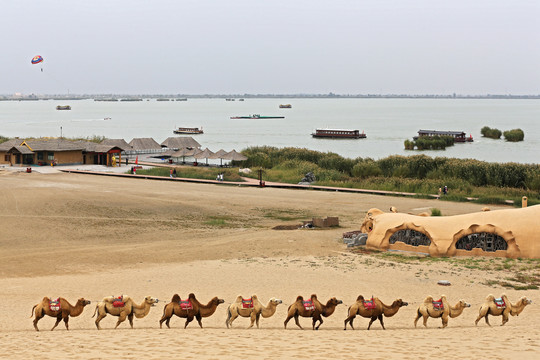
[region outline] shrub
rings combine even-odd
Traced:
[[[368,161],[359,162],[353,167],[352,172],[353,177],[362,178],[374,177],[382,175],[382,171],[374,160],[369,159]]]
[[[487,126],[484,126],[481,130],[481,132],[482,136],[495,139],[500,139],[502,132],[498,129],[494,128],[492,129]]]
[[[514,129],[512,130],[504,131],[504,134],[505,140],[513,142],[522,141],[524,140],[524,132],[520,129]]]
[[[437,208],[431,208],[431,216],[442,216],[441,210]]]

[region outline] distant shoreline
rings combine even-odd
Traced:
[[[28,95],[22,94],[18,94],[0,95],[0,101],[56,100],[84,100],[95,99],[99,100],[108,99],[187,99],[213,99],[217,98],[230,99],[263,99],[274,98],[279,99],[288,98],[311,99],[416,99],[540,99],[540,94],[535,95],[499,94],[467,95],[454,94],[450,95],[434,94],[425,94],[421,95],[407,94],[355,94],[357,95],[327,93],[329,94],[197,94],[193,95],[181,94],[176,94],[172,95],[162,94],[89,94],[80,95],[74,94],[52,94],[38,95],[32,94]]]

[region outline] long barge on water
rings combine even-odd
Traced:
[[[316,129],[314,133],[310,134],[315,138],[321,138],[344,139],[358,139],[365,138],[368,136],[362,130],[361,134],[359,130],[338,129]]]
[[[413,137],[414,141],[420,137],[446,136],[450,136],[454,138],[454,142],[459,143],[469,142],[473,142],[473,138],[472,135],[466,136],[466,133],[462,131],[447,131],[427,130],[418,130],[418,136]]]
[[[204,133],[202,127],[201,128],[193,127],[195,128],[185,127],[178,127],[177,129],[173,130],[173,133],[176,134],[202,134]]]
[[[235,116],[229,118],[231,119],[282,119],[286,117],[282,116],[262,116],[258,114],[252,114],[254,115],[244,116]]]

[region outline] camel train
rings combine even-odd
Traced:
[[[95,325],[100,330],[100,322],[107,314],[118,317],[115,329],[128,318],[131,328],[133,328],[133,318],[144,318],[160,300],[147,295],[140,304],[135,303],[132,298],[126,295],[106,297],[97,303],[92,318],[96,316]],[[207,304],[200,303],[192,292],[183,301],[178,294],[174,294],[170,302],[164,306],[163,315],[159,321],[160,329],[164,321],[168,329],[169,323],[173,315],[186,319],[184,330],[194,318],[202,329],[202,318],[212,316],[216,311],[217,307],[226,301],[217,297],[212,298]],[[298,328],[303,329],[299,321],[300,317],[311,318],[313,330],[318,330],[323,323],[323,317],[330,317],[343,301],[333,297],[323,304],[314,293],[307,301],[300,295],[288,308],[283,328],[287,329],[287,324],[293,317]],[[401,299],[397,299],[387,306],[378,297],[365,298],[360,294],[354,303],[348,307],[347,317],[344,322],[344,331],[348,323],[354,331],[353,322],[357,315],[370,319],[367,329],[368,331],[375,320],[379,320],[383,330],[386,329],[382,318],[395,316],[400,308],[409,304]],[[38,322],[46,315],[56,318],[56,322],[50,331],[53,331],[63,319],[67,330],[69,330],[69,317],[80,316],[86,305],[90,305],[90,301],[80,297],[73,306],[64,298],[51,299],[45,296],[41,302],[33,306],[31,315],[35,330],[39,331]],[[259,329],[259,317],[268,318],[275,314],[278,305],[283,303],[281,299],[270,298],[266,306],[261,303],[256,295],[246,298],[240,295],[227,307],[226,327],[231,328],[234,320],[239,317],[250,318],[250,329],[256,324]],[[442,319],[442,328],[447,327],[449,318],[457,318],[471,305],[463,300],[458,301],[453,307],[448,301],[445,295],[441,295],[440,299],[436,300],[431,296],[426,297],[417,309],[414,324],[415,328],[419,319],[423,317],[423,324],[426,328],[429,317]],[[489,294],[479,309],[479,314],[475,321],[476,326],[483,317],[487,325],[491,326],[487,316],[502,316],[502,326],[508,322],[510,316],[517,316],[533,301],[523,296],[515,303],[511,303],[504,293],[499,299]]]

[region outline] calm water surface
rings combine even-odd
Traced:
[[[381,158],[394,154],[410,155],[421,153],[417,151],[404,151],[404,139],[410,139],[421,129],[464,131],[475,139],[474,143],[458,144],[443,151],[424,151],[427,155],[477,159],[496,162],[540,163],[540,100],[489,100],[437,99],[247,99],[243,102],[220,99],[191,99],[187,101],[96,102],[92,100],[47,101],[0,101],[0,135],[14,137],[59,136],[61,126],[63,135],[69,137],[82,137],[101,135],[110,138],[122,138],[129,142],[134,137],[151,137],[160,143],[168,137],[173,136],[172,130],[176,127],[203,127],[205,134],[193,136],[202,146],[214,151],[221,149],[229,151],[233,149],[239,150],[256,145],[267,145],[281,147],[291,146],[323,151],[331,151],[350,158],[362,157]],[[367,134],[367,139],[347,140],[313,139],[310,135],[317,128],[359,129]],[[481,138],[480,130],[484,125],[504,131],[520,127],[525,133],[525,141],[517,143]],[[231,116],[252,114],[285,116],[285,119],[254,120],[232,120]],[[56,105],[71,105],[72,111],[56,111]],[[292,104],[292,109],[279,109],[279,104]],[[112,120],[102,120],[108,116]]]

